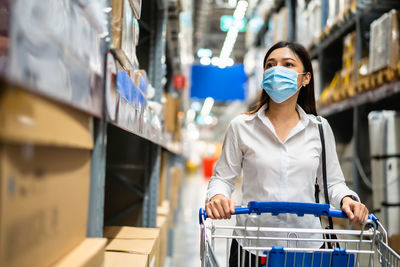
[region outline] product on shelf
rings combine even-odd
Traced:
[[[160,246],[159,261],[159,265],[160,267],[164,267],[167,254],[168,242],[168,229],[169,231],[168,222],[168,217],[166,216],[162,216],[158,215],[156,221],[156,225],[160,230]]]
[[[343,44],[342,67],[342,72],[343,84],[342,84],[344,92],[346,96],[355,96],[355,89],[357,69],[356,58],[356,33],[355,31],[346,35],[343,40]]]
[[[51,267],[72,267],[70,266],[79,267],[103,267],[104,261],[105,250],[106,240],[105,238],[87,238],[75,248],[67,255]]]
[[[37,91],[78,107],[98,116],[102,115],[104,53],[101,48],[104,42],[104,38],[107,34],[107,21],[104,11],[104,1],[68,1],[68,5],[62,1],[56,1],[49,3],[36,0],[18,0],[10,2],[9,41],[9,47],[7,65],[3,74],[11,80]]]
[[[109,238],[109,240],[106,246],[106,251],[111,251],[123,252],[133,254],[146,255],[148,259],[147,261],[150,266],[159,266],[160,245],[160,229],[154,228],[141,228],[137,227],[117,226],[110,226],[104,228],[104,237]]]
[[[125,252],[111,251],[107,251],[106,250],[105,255],[104,267],[128,266],[137,267],[153,267],[154,265],[153,266],[149,266],[148,257],[147,255],[139,254],[134,254]]]
[[[51,101],[12,87],[3,89],[0,105],[0,159],[0,266],[17,267],[23,267],[48,266],[63,257],[86,238],[88,211],[91,153],[93,146],[91,117],[67,106],[58,105]]]
[[[369,53],[370,61],[370,71],[374,72],[381,69],[389,67],[395,67],[400,58],[399,52],[400,48],[399,39],[399,12],[395,10],[391,10],[390,12],[386,13],[376,20],[371,23],[370,51]]]
[[[123,66],[131,70],[131,66],[136,69],[138,68],[138,62],[136,54],[136,47],[138,43],[139,35],[139,25],[137,20],[134,15],[134,10],[132,9],[131,0],[125,0],[121,1],[113,0],[112,3],[111,24],[112,34],[112,43],[113,47],[116,51],[116,53]]]

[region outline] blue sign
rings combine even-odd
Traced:
[[[215,66],[193,65],[192,67],[191,82],[191,90],[190,94],[191,98],[204,99],[211,96],[216,101],[220,101],[225,102],[238,100],[243,101],[247,98],[247,76],[245,73],[243,64],[236,64],[231,67],[221,68]]]

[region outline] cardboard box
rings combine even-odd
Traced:
[[[103,230],[103,235],[105,238],[112,239],[136,239],[149,240],[153,240],[158,238],[160,234],[159,230],[154,228],[129,227],[127,226],[106,226]]]
[[[157,216],[156,226],[160,229],[160,240],[159,267],[164,267],[167,254],[168,244],[168,229],[169,231],[168,222],[168,216]]]
[[[90,151],[81,149],[59,148],[28,145],[4,144],[0,146],[0,266],[17,267],[30,266],[47,266],[54,263],[64,256],[86,238],[89,192],[90,168]]]
[[[146,255],[134,254],[123,252],[113,252],[107,251],[106,250],[105,255],[104,267],[117,267],[121,266],[126,267],[148,267],[148,258]]]
[[[106,248],[107,251],[121,251],[130,253],[148,255],[148,262],[149,266],[155,267],[159,266],[160,244],[160,229],[154,228],[147,228],[120,226],[108,226],[103,229],[103,236],[109,238],[109,243]]]
[[[159,263],[158,264],[159,246],[159,238],[155,239],[110,239],[106,247],[106,251],[121,252],[130,253],[139,255],[143,255],[147,256],[148,265],[146,266],[153,267],[157,267]],[[159,229],[153,229],[156,230],[159,232]]]
[[[115,49],[120,49],[121,47],[122,24],[123,8],[124,2],[120,0],[112,0],[112,8],[110,20],[111,20],[112,38],[112,44]]]
[[[93,145],[92,130],[92,121],[90,116],[72,108],[57,103],[15,87],[8,87],[0,93],[0,141],[19,143],[29,143],[41,145],[52,145],[56,146],[92,149]]]
[[[171,95],[173,94],[166,94],[166,99],[165,108],[163,108],[165,126],[168,132],[172,133],[175,132],[177,120],[177,110],[176,99]]]
[[[87,238],[66,256],[55,264],[53,267],[72,267],[70,266],[79,267],[102,267],[104,262],[105,247],[107,239],[103,238]]]
[[[172,213],[170,211],[170,201],[168,200],[164,200],[162,204],[157,208],[157,215],[159,216],[163,216],[167,218],[168,229],[169,228],[173,227]]]
[[[171,207],[171,211],[174,212],[174,210],[178,207],[180,186],[181,186],[183,176],[183,172],[182,168],[178,167],[171,167],[170,170],[170,192],[169,196],[170,196]]]

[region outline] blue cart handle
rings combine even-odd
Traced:
[[[239,206],[235,207],[235,212],[231,215],[244,214],[255,214],[270,213],[275,216],[279,214],[285,213],[296,214],[299,216],[303,216],[306,214],[313,215],[317,217],[321,216],[330,217],[342,218],[347,219],[347,215],[341,210],[337,209],[331,209],[328,204],[312,203],[290,202],[264,202],[252,201],[248,203],[247,207]],[[200,225],[202,222],[202,217],[205,221],[208,217],[205,210],[202,207],[199,212],[199,219]],[[369,214],[368,218],[376,223],[379,219],[373,214]]]

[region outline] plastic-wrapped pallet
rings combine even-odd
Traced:
[[[392,67],[396,65],[399,60],[399,12],[395,10],[391,10],[390,12],[386,13],[376,20],[371,23],[370,51],[369,55],[370,65],[370,71],[373,72],[388,67]]]

